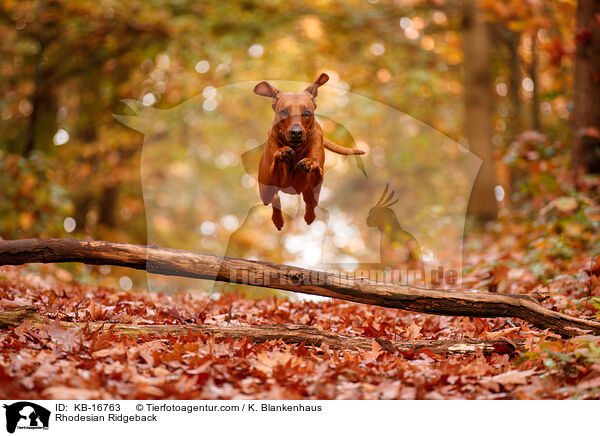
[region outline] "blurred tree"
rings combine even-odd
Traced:
[[[579,0],[577,10],[576,53],[575,60],[575,74],[574,112],[573,121],[574,129],[573,150],[572,155],[573,167],[577,172],[600,173],[600,0]]]
[[[532,99],[531,109],[532,113],[531,117],[533,130],[541,131],[540,111],[539,92],[538,64],[537,43],[537,29],[534,28],[532,34],[530,51],[531,53],[529,65],[529,74],[531,81],[532,95]]]
[[[558,182],[553,171],[565,161],[547,161],[570,144],[575,14],[576,1],[471,0],[467,3],[444,0],[407,0],[368,2],[361,0],[309,0],[302,2],[155,0],[149,3],[142,0],[0,0],[0,142],[1,154],[0,225],[3,237],[64,236],[66,218],[74,219],[76,236],[145,242],[146,227],[139,166],[143,137],[112,119],[112,114],[128,111],[119,100],[132,99],[140,107],[172,108],[212,87],[265,79],[310,81],[323,69],[332,77],[327,87],[346,89],[385,104],[426,123],[457,141],[465,138],[485,162],[473,198],[471,213],[492,216],[496,210],[495,184],[501,184],[507,193],[503,203],[554,193]],[[213,169],[219,155],[202,148],[199,140],[185,131],[205,116],[202,107],[168,130],[181,129],[179,144],[198,143],[198,171],[206,171],[206,178],[239,190],[242,185],[231,167]],[[225,230],[207,203],[188,218],[173,210],[168,222],[183,223],[192,231],[206,221],[213,224],[217,233]],[[275,260],[282,261],[288,254],[260,246],[253,237],[240,252],[265,250]],[[399,147],[388,164],[400,172],[402,161],[413,158]],[[580,32],[578,39],[589,53],[589,32]],[[344,201],[356,187],[349,186],[336,193]],[[537,129],[542,125],[546,137],[522,131]],[[583,90],[588,106],[597,98]],[[407,188],[419,190],[419,184],[407,179]],[[423,145],[422,153],[435,153],[433,146]],[[587,130],[584,140],[594,140],[594,130]],[[576,116],[580,128],[593,125]],[[167,139],[157,141],[157,147],[170,147]],[[512,196],[509,191],[511,170],[515,189]],[[595,110],[578,105],[586,116]],[[227,141],[228,132],[216,131]],[[167,244],[177,246],[176,237]],[[180,156],[187,164],[190,156]]]
[[[101,133],[106,123],[115,123],[110,114],[118,109],[120,98],[132,96],[124,85],[146,57],[160,52],[168,43],[169,27],[166,19],[171,9],[145,9],[141,3],[133,1],[126,5],[110,2],[100,4],[89,0],[74,2],[62,0],[0,2],[0,30],[12,44],[3,45],[2,52],[7,55],[3,71],[4,91],[10,96],[5,103],[3,121],[10,121],[6,127],[10,134],[0,140],[10,151],[20,151],[24,157],[35,151],[43,152],[47,158],[57,157],[61,162],[60,183],[68,187],[75,205],[75,214],[78,231],[84,231],[90,208],[97,207],[98,222],[105,227],[115,227],[119,184],[130,178],[116,168],[92,178],[88,177],[105,165],[118,159],[107,159],[108,155],[121,153],[129,148],[125,135],[109,138]],[[61,127],[63,139],[54,135]]]
[[[470,197],[469,212],[483,219],[492,219],[496,214],[497,208],[494,194],[495,180],[495,172],[493,156],[492,131],[492,88],[490,80],[490,53],[489,34],[483,13],[479,8],[476,0],[469,0],[464,2],[463,8],[464,16],[464,51],[465,55],[464,64],[465,90],[465,119],[464,130],[471,150],[483,160]]]

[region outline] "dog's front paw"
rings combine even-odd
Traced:
[[[283,162],[290,162],[295,158],[296,154],[294,150],[290,147],[286,146],[282,146],[275,154],[275,158],[280,161]]]
[[[311,158],[304,158],[297,163],[296,168],[304,171],[308,173],[313,173],[321,178],[323,175],[323,170],[319,164],[315,159]]]

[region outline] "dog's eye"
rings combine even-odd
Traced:
[[[283,118],[287,118],[289,115],[289,114],[287,110],[282,110],[279,112],[280,114]]]
[[[303,112],[303,116],[305,117],[309,117],[313,114],[309,111],[307,110]]]

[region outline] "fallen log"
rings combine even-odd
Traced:
[[[326,345],[332,349],[354,350],[358,349],[372,351],[374,339],[382,350],[393,352],[398,351],[408,353],[426,349],[438,355],[453,354],[471,354],[478,350],[487,355],[494,353],[509,354],[522,350],[525,340],[454,340],[450,341],[434,340],[394,341],[383,338],[350,337],[319,330],[313,327],[298,325],[221,326],[188,324],[180,325],[138,325],[96,322],[80,323],[60,321],[61,326],[66,329],[73,328],[111,329],[114,333],[136,337],[150,335],[185,335],[189,332],[213,335],[218,338],[230,337],[237,340],[247,337],[255,342],[263,342],[280,339],[287,343],[299,344],[304,342],[308,345],[317,346]],[[39,314],[35,307],[28,306],[10,310],[0,310],[0,329],[18,326],[29,320],[33,325],[44,325],[48,320]]]
[[[18,265],[29,263],[81,262],[87,264],[100,264],[127,267],[147,271],[151,273],[213,280],[272,288],[342,299],[350,301],[437,315],[478,317],[482,318],[497,317],[519,318],[541,329],[548,329],[564,336],[571,337],[588,333],[600,335],[600,321],[580,319],[547,309],[539,304],[540,295],[503,294],[476,292],[459,292],[380,283],[366,279],[273,263],[217,256],[159,247],[107,242],[70,239],[25,239],[0,241],[0,265]]]

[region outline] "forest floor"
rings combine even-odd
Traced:
[[[535,328],[519,319],[453,317],[428,315],[337,300],[320,302],[275,299],[252,300],[228,293],[219,299],[181,293],[166,295],[85,286],[72,282],[59,265],[45,265],[33,272],[29,267],[0,267],[0,310],[33,306],[50,321],[41,326],[28,322],[0,331],[0,397],[26,399],[165,399],[531,399],[600,398],[600,337],[586,335],[568,339]],[[502,293],[529,293],[535,290],[550,291],[550,298],[543,302],[544,307],[581,318],[597,318],[600,305],[600,262],[598,239],[599,208],[597,190],[560,196],[539,207],[534,219],[509,214],[480,231],[471,232],[466,242],[464,281],[465,288]],[[392,340],[453,339],[493,339],[524,340],[524,350],[511,355],[497,354],[438,355],[430,351],[388,351],[373,342],[373,350],[335,350],[325,346],[292,345],[277,341],[254,343],[247,338],[236,340],[201,334],[144,336],[135,338],[88,327],[64,329],[58,321],[113,322],[132,324],[195,324],[224,325],[301,324],[348,336],[383,337]]]
[[[526,339],[524,352],[515,355],[481,354],[444,356],[425,351],[412,353],[390,352],[375,346],[374,351],[333,350],[325,346],[288,345],[280,341],[254,344],[248,340],[217,339],[211,335],[193,334],[178,336],[162,335],[133,338],[88,328],[65,329],[55,321],[40,327],[28,322],[0,333],[0,395],[4,398],[92,399],[131,398],[193,398],[216,399],[241,398],[314,399],[517,398],[600,398],[600,338],[587,336],[564,340],[547,331],[539,331],[516,319],[485,319],[426,315],[335,300],[328,302],[292,302],[274,299],[250,300],[229,293],[218,300],[181,293],[170,296],[145,292],[126,292],[61,282],[59,266],[45,266],[43,275],[28,273],[21,267],[3,267],[0,271],[0,306],[4,309],[33,305],[49,319],[68,321],[101,321],[140,324],[176,324],[197,323],[215,325],[304,324],[350,336],[385,337],[392,340],[435,339]],[[572,262],[572,269],[548,284],[536,283],[531,272],[524,268],[509,271],[507,275],[518,275],[518,285],[500,281],[494,269],[470,273],[480,289],[499,280],[502,291],[521,292],[543,287],[552,291],[547,307],[581,317],[596,317],[596,308],[588,303],[588,295],[600,295],[600,280],[584,271],[590,259]]]

